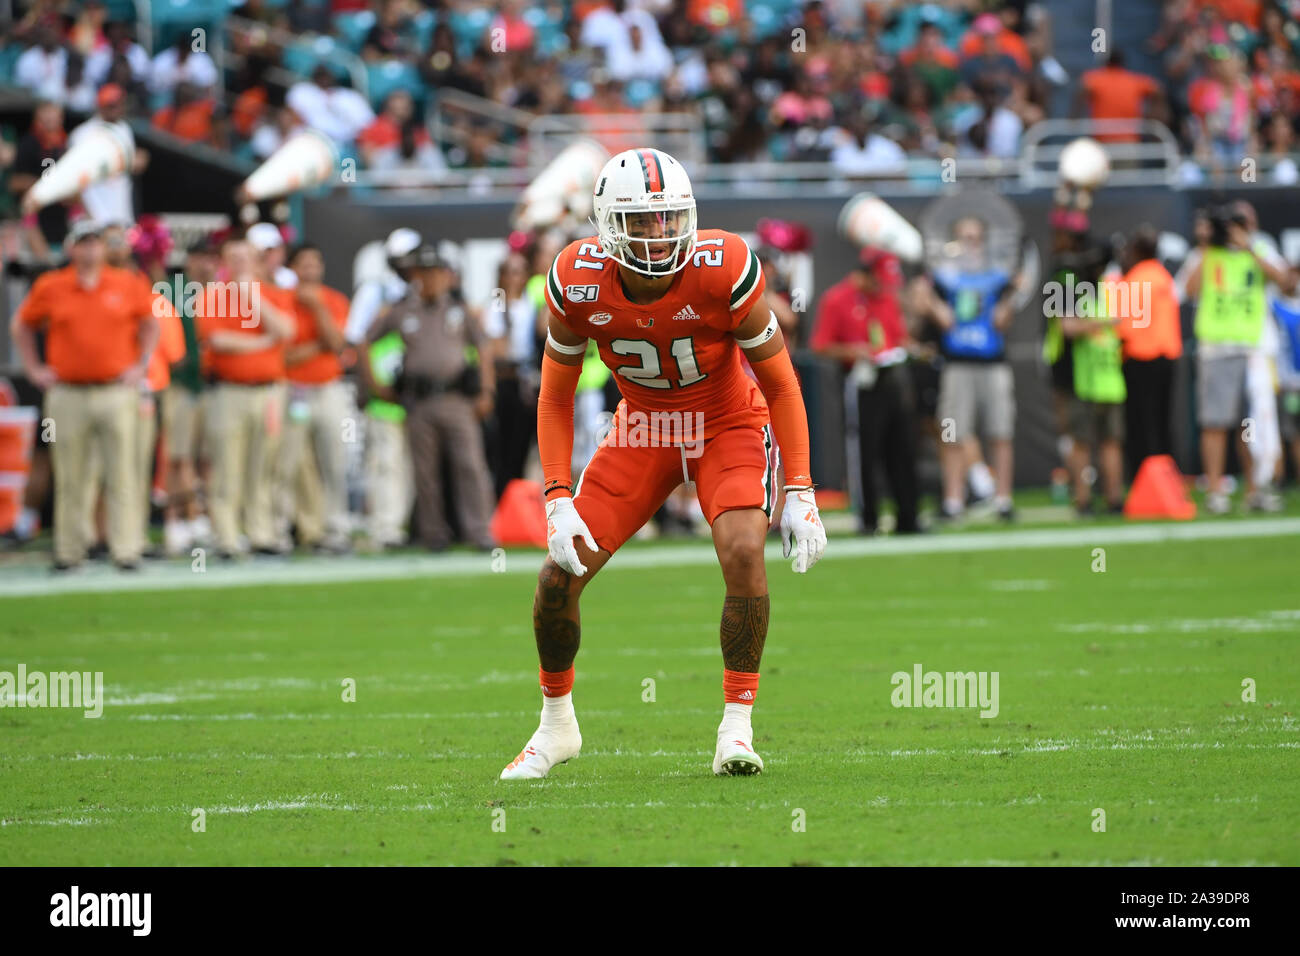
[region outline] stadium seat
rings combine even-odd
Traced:
[[[333,26],[344,43],[351,51],[359,53],[367,35],[377,20],[373,11],[360,11],[339,13],[333,19]]]
[[[531,7],[523,13],[523,19],[535,30],[535,50],[540,57],[551,57],[566,49],[568,44],[562,17],[550,15],[549,8]]]
[[[229,11],[229,6],[225,0],[154,0],[151,7],[151,20],[155,24],[187,23],[197,25],[223,22]]]
[[[462,56],[470,55],[483,39],[492,22],[494,15],[491,9],[484,7],[476,7],[469,10],[452,12],[448,22],[456,41],[458,54]]]
[[[418,72],[412,65],[396,60],[389,60],[366,65],[371,104],[377,110],[381,109],[384,99],[395,89],[405,89],[419,102],[423,100],[425,90]]]
[[[349,77],[348,69],[335,57],[341,48],[332,37],[317,36],[308,38],[285,48],[282,60],[282,64],[286,70],[304,77],[308,76],[317,64],[322,62],[326,63],[339,78]]]
[[[788,0],[749,0],[746,5],[747,14],[753,24],[757,37],[765,38],[780,31],[796,6]]]
[[[153,49],[161,50],[175,42],[178,38],[196,28],[202,28],[209,31],[209,51],[219,40],[223,26],[232,8],[226,0],[153,0],[150,10],[153,35]]]
[[[138,16],[134,0],[106,0],[105,8],[108,21],[123,21],[134,22]]]
[[[660,94],[659,86],[655,81],[642,78],[630,80],[624,89],[624,97],[629,104],[635,108],[639,108]]]
[[[422,52],[428,49],[437,20],[435,12],[428,10],[422,10],[412,18],[413,35],[417,50]]]
[[[13,75],[17,60],[24,53],[24,48],[19,44],[14,43],[0,48],[0,85],[5,85],[13,83]]]
[[[536,31],[536,51],[539,57],[546,58],[556,57],[568,48],[568,39],[562,26],[547,22],[538,27]]]

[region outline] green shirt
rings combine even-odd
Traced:
[[[1122,347],[1120,338],[1113,328],[1103,326],[1101,331],[1075,338],[1072,345],[1073,373],[1076,397],[1085,401],[1112,404],[1123,403],[1126,399],[1126,385],[1122,370]],[[1107,318],[1107,284],[1101,283],[1096,297],[1095,314],[1097,319]]]
[[[399,332],[389,332],[370,345],[369,353],[372,376],[376,384],[384,386],[392,386],[401,370],[405,347]],[[366,405],[366,413],[375,418],[400,424],[404,421],[406,412],[401,405],[376,398],[371,398]]]
[[[1265,276],[1252,251],[1212,247],[1205,250],[1201,270],[1201,286],[1195,321],[1195,334],[1198,342],[1229,345],[1256,346],[1260,341],[1266,314]]]

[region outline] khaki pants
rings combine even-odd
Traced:
[[[199,441],[202,425],[202,393],[196,393],[183,386],[172,384],[162,396],[164,412],[163,425],[167,443],[167,453],[170,461],[187,460],[194,464],[199,456]]]
[[[206,418],[208,449],[212,459],[212,484],[209,497],[209,510],[217,545],[223,552],[236,553],[239,549],[239,535],[241,527],[251,547],[270,548],[276,545],[273,520],[273,499],[276,462],[282,436],[285,392],[282,384],[247,386],[220,382],[209,392]]]
[[[404,423],[367,416],[365,468],[368,513],[368,533],[372,542],[381,545],[403,545],[407,537],[405,529],[414,501],[414,489],[411,460]]]
[[[350,526],[347,499],[347,442],[357,440],[357,413],[348,389],[341,381],[314,386],[289,385],[276,505],[277,532],[286,536],[291,519],[297,523],[300,541],[315,544],[327,539],[332,542],[345,542],[349,536]]]
[[[135,469],[137,513],[140,522],[141,546],[147,545],[152,498],[152,482],[157,440],[157,424],[155,416],[155,404],[160,397],[152,393],[141,393],[137,406],[134,448],[131,460]],[[87,458],[86,475],[86,498],[84,514],[84,540],[88,545],[97,539],[96,508],[103,485],[103,458],[93,445]]]
[[[87,501],[91,499],[91,455],[99,455],[107,490],[108,542],[113,559],[121,564],[138,561],[141,549],[136,452],[139,394],[134,387],[118,384],[83,386],[56,384],[46,393],[45,414],[54,424],[51,447],[55,489],[54,514],[54,555],[56,561],[73,565],[84,559],[87,545],[85,533]]]

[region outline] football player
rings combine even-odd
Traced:
[[[719,230],[697,230],[696,203],[687,173],[671,155],[649,148],[619,152],[601,170],[594,192],[595,237],[573,242],[558,255],[546,279],[546,300],[551,311],[538,408],[539,451],[544,472],[549,555],[540,573],[533,614],[543,700],[540,725],[516,758],[502,771],[501,779],[539,778],[579,753],[582,740],[570,695],[580,641],[579,600],[585,587],[623,543],[651,517],[678,483],[693,480],[711,530],[726,587],[721,619],[724,712],[717,736],[713,769],[716,774],[756,774],[764,765],[753,749],[751,718],[770,613],[763,549],[774,508],[780,507],[783,550],[796,572],[804,573],[818,561],[827,545],[810,476],[808,427],[801,392],[778,324],[766,301],[760,261],[739,236]],[[608,434],[574,487],[570,465],[574,415],[573,398],[589,338],[616,377],[623,396]],[[784,497],[776,483],[780,461],[785,462]],[[742,371],[743,350],[758,383]]]

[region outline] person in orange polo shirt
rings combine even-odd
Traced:
[[[55,487],[54,568],[63,571],[79,564],[86,555],[83,512],[87,496],[86,463],[90,448],[96,445],[103,457],[108,491],[109,546],[115,564],[125,570],[137,569],[143,544],[137,515],[134,455],[139,390],[160,334],[150,290],[131,273],[106,265],[100,225],[84,219],[73,227],[67,242],[71,264],[40,276],[15,313],[10,332],[28,378],[46,391],[45,412],[55,428],[51,443]],[[37,330],[46,331],[45,361],[37,354]]]
[[[286,262],[297,276],[293,305],[297,333],[284,350],[289,388],[284,442],[282,449],[278,523],[286,532],[289,519],[294,513],[301,543],[334,554],[350,549],[346,478],[348,428],[355,432],[357,410],[343,379],[343,368],[339,355],[347,345],[343,336],[351,303],[345,295],[323,284],[324,260],[319,248],[305,243],[294,248]]]
[[[1143,224],[1134,233],[1124,251],[1124,260],[1127,270],[1121,281],[1127,286],[1129,307],[1116,326],[1123,346],[1122,368],[1127,390],[1126,414],[1127,452],[1129,470],[1135,473],[1147,456],[1173,453],[1171,416],[1175,366],[1182,353],[1182,339],[1177,291],[1173,278],[1157,258],[1158,233],[1150,224]]]
[[[136,468],[137,492],[143,541],[147,548],[152,489],[158,433],[157,420],[158,396],[164,393],[170,381],[170,364],[179,361],[185,354],[184,332],[177,314],[166,297],[155,295],[149,276],[135,263],[126,227],[114,223],[105,226],[102,236],[105,248],[105,260],[109,266],[131,273],[145,286],[153,300],[153,313],[159,324],[159,341],[154,350],[140,391],[133,462]],[[99,537],[97,529],[103,527],[102,516],[97,515],[103,481],[103,459],[92,447],[87,466],[86,539],[93,544]]]
[[[212,388],[208,399],[206,424],[212,469],[209,510],[219,556],[228,560],[241,551],[240,530],[256,553],[281,553],[274,533],[273,510],[275,468],[282,434],[284,410],[284,345],[295,334],[291,293],[278,289],[258,271],[256,252],[245,239],[231,239],[222,246],[223,277],[209,285],[197,307],[199,337],[207,355]]]

